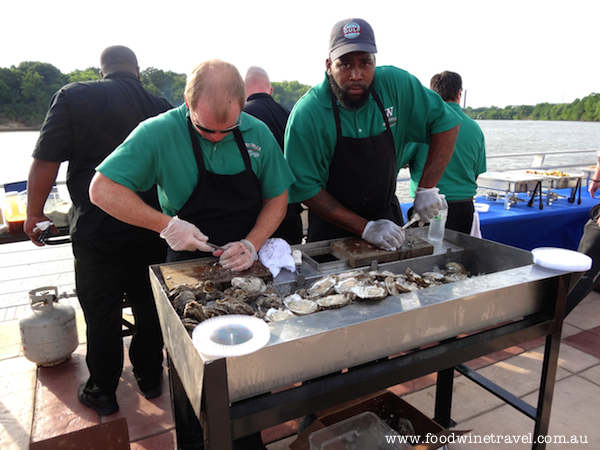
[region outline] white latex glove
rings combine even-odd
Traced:
[[[199,250],[205,252],[212,252],[215,250],[206,244],[208,237],[201,232],[195,225],[191,223],[174,216],[170,221],[167,227],[160,232],[160,237],[164,239],[173,251],[194,251]]]
[[[418,213],[422,221],[426,223],[430,222],[432,218],[436,216],[442,207],[442,199],[444,196],[439,194],[439,190],[437,187],[431,188],[426,188],[418,187],[415,193],[414,208],[415,213]]]
[[[219,263],[224,267],[232,270],[233,271],[243,271],[251,267],[258,258],[258,256],[253,244],[243,238],[241,241],[229,243],[224,246],[225,250],[220,256]]]
[[[405,238],[404,231],[395,223],[387,219],[381,219],[368,222],[363,231],[361,237],[366,241],[377,246],[389,251],[394,251],[398,248],[400,248]]]

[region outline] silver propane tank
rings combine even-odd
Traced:
[[[57,365],[68,359],[79,344],[76,322],[75,311],[72,306],[62,304],[57,301],[57,287],[51,286],[36,288],[29,293],[31,311],[26,312],[20,317],[19,325],[24,356],[29,360],[41,366],[46,367]]]

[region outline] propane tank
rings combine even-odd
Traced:
[[[29,294],[31,310],[22,315],[19,321],[19,325],[24,356],[29,360],[36,363],[40,366],[47,367],[53,366],[61,363],[68,359],[78,346],[78,336],[76,322],[75,311],[72,306],[62,304],[57,301],[57,287],[49,286],[31,290]]]

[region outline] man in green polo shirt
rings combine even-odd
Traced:
[[[118,148],[99,166],[90,188],[92,202],[123,222],[154,230],[169,244],[168,262],[210,255],[219,256],[222,265],[235,271],[246,270],[257,258],[257,252],[282,221],[287,209],[287,189],[294,179],[275,138],[263,122],[242,112],[245,101],[244,81],[234,65],[218,60],[211,60],[200,64],[190,75],[186,84],[184,105],[140,124]],[[146,207],[135,193],[153,185],[157,184],[162,212]],[[209,246],[207,241],[225,247],[225,251]]]
[[[331,33],[325,80],[313,88],[295,105],[286,127],[285,154],[297,180],[290,188],[290,202],[302,202],[309,207],[309,224],[308,241],[314,241],[356,235],[382,248],[390,250],[400,247],[405,236],[400,227],[403,221],[398,200],[395,195],[397,173],[405,144],[412,141],[430,144],[430,151],[415,201],[415,208],[424,222],[430,220],[443,205],[436,185],[451,157],[461,120],[434,92],[423,87],[419,80],[403,70],[390,66],[376,67],[375,55],[377,51],[373,30],[363,19],[347,19],[336,24]]]
[[[473,198],[476,194],[477,186],[476,180],[478,175],[486,171],[486,156],[484,135],[478,124],[463,113],[460,104],[462,92],[462,78],[458,73],[447,71],[433,76],[430,83],[431,89],[438,93],[441,97],[462,119],[461,126],[452,158],[447,167],[437,186],[448,202],[448,215],[446,223],[446,228],[469,234],[472,227],[474,211]],[[409,163],[411,177],[410,192],[413,197],[418,186],[427,156],[428,145],[419,143],[409,143],[405,148],[403,160]]]

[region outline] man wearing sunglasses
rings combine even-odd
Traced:
[[[99,166],[90,188],[92,202],[122,221],[156,231],[169,245],[167,261],[171,262],[211,255],[218,256],[221,265],[234,271],[247,270],[257,258],[257,251],[279,226],[287,210],[287,189],[294,179],[276,140],[263,122],[242,112],[245,101],[244,82],[234,65],[218,60],[209,60],[197,66],[188,78],[185,90],[185,105],[140,124],[117,150]],[[134,193],[153,184],[157,184],[162,212],[147,208]],[[225,249],[216,249],[209,241]]]

